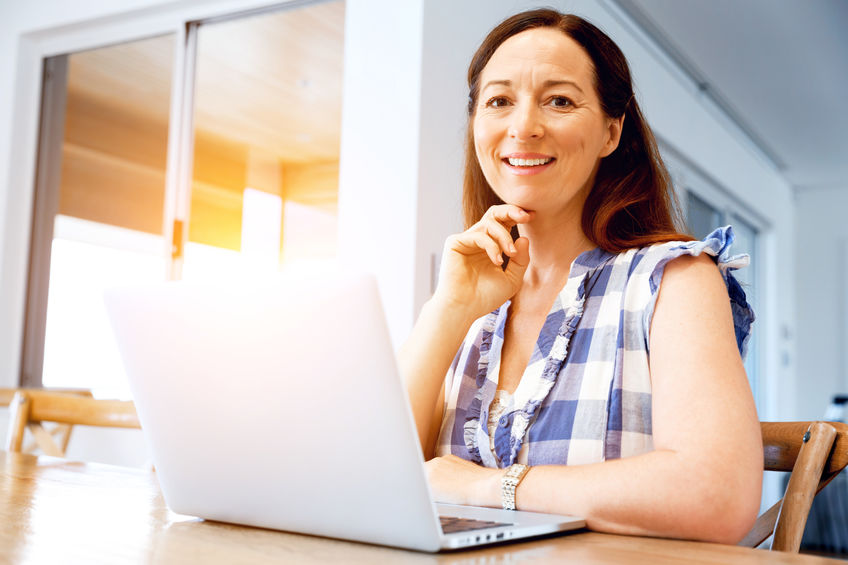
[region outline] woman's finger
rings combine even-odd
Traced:
[[[520,285],[530,261],[529,250],[529,240],[524,237],[520,237],[515,241],[516,253],[510,257],[510,260],[505,270],[506,275],[515,282],[515,284]]]
[[[493,263],[499,266],[503,264],[503,260],[500,247],[497,242],[485,233],[477,231],[468,231],[455,237],[453,248],[457,251],[464,254],[469,254],[477,252],[481,250],[485,252]]]
[[[505,227],[510,228],[514,225],[520,223],[525,223],[531,219],[532,213],[525,210],[517,206],[509,204],[491,206],[484,215],[484,219],[488,216],[505,225]]]
[[[487,234],[498,243],[502,251],[506,253],[510,256],[515,253],[515,249],[510,232],[504,225],[499,222],[491,220],[486,220],[483,222]]]

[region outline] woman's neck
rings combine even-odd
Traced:
[[[597,247],[583,232],[581,220],[582,209],[554,215],[536,212],[532,221],[519,226],[519,233],[530,240],[530,262],[524,278],[524,285],[535,288],[551,285],[561,288],[567,280],[572,262],[582,253]]]

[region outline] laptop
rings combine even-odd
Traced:
[[[172,511],[211,520],[431,552],[470,547],[582,528],[586,522],[578,517],[433,503],[426,478],[423,456],[403,383],[400,379],[375,280],[369,275],[325,271],[317,274],[289,274],[264,282],[233,284],[165,283],[107,290],[106,302],[146,440],[149,445],[165,501]]]

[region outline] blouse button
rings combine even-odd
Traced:
[[[504,428],[508,427],[508,418],[505,416],[500,418],[500,425],[503,429]]]

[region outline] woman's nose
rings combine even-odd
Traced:
[[[518,105],[512,115],[511,121],[509,125],[508,135],[517,140],[528,140],[541,137],[544,133],[544,129],[539,110],[535,105],[528,104],[526,105]]]

